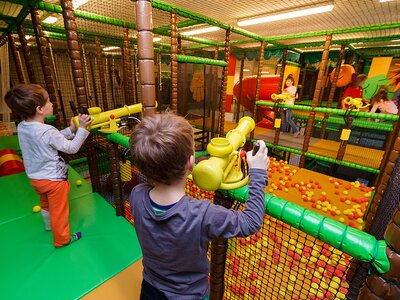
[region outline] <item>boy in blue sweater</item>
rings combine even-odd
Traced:
[[[207,253],[210,240],[216,237],[227,238],[248,236],[256,233],[262,227],[264,214],[264,188],[267,183],[267,170],[269,165],[268,150],[263,141],[259,141],[260,145],[259,151],[253,156],[251,151],[247,152],[247,161],[249,168],[249,199],[246,204],[246,208],[241,212],[215,205],[207,201],[199,201],[185,195],[185,180],[194,168],[194,137],[192,127],[184,118],[170,114],[156,114],[143,119],[132,134],[130,142],[131,153],[138,168],[149,180],[149,184],[140,184],[133,189],[130,198],[131,208],[137,234],[143,253],[143,278],[141,294],[141,300],[172,299],[184,300],[189,299],[207,299],[209,294],[209,284],[208,280],[209,264]]]

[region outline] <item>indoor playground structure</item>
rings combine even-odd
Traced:
[[[141,119],[151,114],[171,112],[185,117],[195,129],[196,165],[186,181],[186,193],[200,201],[210,201],[234,210],[242,210],[248,198],[248,172],[245,154],[257,140],[264,140],[270,152],[269,181],[265,189],[265,223],[258,233],[247,238],[213,239],[210,246],[210,300],[275,299],[400,299],[400,127],[399,114],[369,112],[374,103],[374,94],[385,88],[389,100],[399,107],[400,79],[400,44],[399,1],[319,1],[299,0],[286,2],[268,1],[220,1],[102,0],[9,0],[0,2],[0,53],[1,99],[9,88],[18,84],[36,83],[46,87],[55,113],[45,121],[62,130],[80,113],[89,113],[93,120],[88,129],[91,134],[79,152],[64,157],[68,163],[71,189],[69,196],[71,230],[82,230],[83,238],[69,247],[54,249],[50,233],[43,229],[39,201],[26,176],[16,130],[19,120],[0,100],[0,224],[1,244],[0,299],[139,299],[142,277],[141,250],[137,239],[128,199],[133,186],[148,180],[137,169],[129,151],[129,136]],[[297,92],[291,97],[285,88],[285,80],[290,74]],[[298,136],[285,119],[289,112],[299,132]],[[358,87],[352,86],[359,73],[368,78]],[[349,86],[359,90],[357,96],[343,96]],[[318,7],[326,12],[306,15]]]

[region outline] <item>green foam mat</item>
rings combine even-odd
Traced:
[[[142,257],[140,247],[133,226],[123,218],[115,216],[115,211],[98,193],[85,193],[85,186],[75,187],[71,183],[70,214],[69,220],[71,228],[71,232],[82,231],[82,239],[68,246],[55,249],[52,242],[52,234],[44,230],[41,214],[32,212],[32,206],[38,199],[29,184],[26,177],[18,176],[0,178],[1,200],[0,212],[3,219],[9,214],[15,216],[0,224],[0,293],[2,299],[73,299],[80,298],[118,273]],[[7,181],[10,189],[5,189]],[[3,206],[5,199],[8,204]]]
[[[26,175],[26,172],[13,175],[0,177],[0,225],[6,222],[32,214],[33,206],[40,205],[39,196],[35,194],[33,187],[29,184],[29,180]],[[73,168],[69,167],[69,175],[68,173],[71,188],[69,194],[69,200],[91,193],[92,191],[91,185],[86,182]],[[80,180],[81,184],[79,185],[76,184],[77,180]]]
[[[17,135],[12,135],[14,136],[4,136],[0,137],[0,150],[5,149],[11,149],[16,150],[16,151],[20,149]]]

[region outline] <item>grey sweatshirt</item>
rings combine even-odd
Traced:
[[[59,151],[69,154],[73,154],[78,152],[83,143],[89,134],[87,130],[83,128],[78,128],[76,135],[72,133],[69,127],[60,131],[53,126],[37,122],[30,122],[22,121],[18,126],[18,137],[23,157],[24,164],[27,175],[30,179],[45,179],[55,181],[67,180],[68,169],[64,159],[59,155]]]
[[[207,256],[208,245],[211,239],[215,237],[229,238],[249,236],[259,231],[263,223],[264,211],[264,188],[267,181],[267,175],[265,170],[257,169],[250,169],[249,192],[249,199],[246,204],[246,208],[241,212],[228,209],[215,205],[208,201],[200,201],[184,195],[174,206],[158,217],[154,212],[150,202],[149,192],[153,186],[146,184],[140,184],[133,189],[130,198],[131,208],[137,234],[143,253],[143,278],[157,289],[161,291],[170,299],[188,300],[197,299],[202,299],[209,294],[209,285],[208,281],[209,263]]]

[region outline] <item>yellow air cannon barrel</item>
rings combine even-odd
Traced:
[[[284,102],[289,101],[291,97],[290,94],[286,93],[278,94],[273,93],[271,96],[272,100],[282,100]]]
[[[235,168],[239,158],[238,149],[244,145],[246,141],[246,137],[255,127],[255,123],[253,119],[249,117],[244,117],[239,120],[238,126],[234,129],[228,132],[225,138],[213,138],[207,147],[207,150],[210,155],[209,159],[201,161],[193,170],[192,174],[195,184],[204,190],[211,191],[223,188],[237,188],[247,183],[247,180],[243,181],[242,177],[242,173],[232,172]]]
[[[102,112],[100,107],[92,107],[88,109],[89,115],[91,116],[92,122],[91,124],[87,126],[87,130],[95,129],[96,128],[100,128],[100,131],[106,133],[110,133],[118,131],[119,129],[116,124],[120,119],[122,117],[128,116],[134,114],[142,112],[142,104],[140,103],[138,104],[130,105],[128,106],[126,105],[123,107],[108,111]],[[74,122],[76,127],[79,127],[79,121],[77,116],[74,116]]]
[[[361,98],[357,98],[347,97],[344,99],[344,103],[350,108],[354,110],[360,111],[358,110],[363,109],[364,109],[371,105],[369,104],[365,104],[364,106],[363,99]]]

